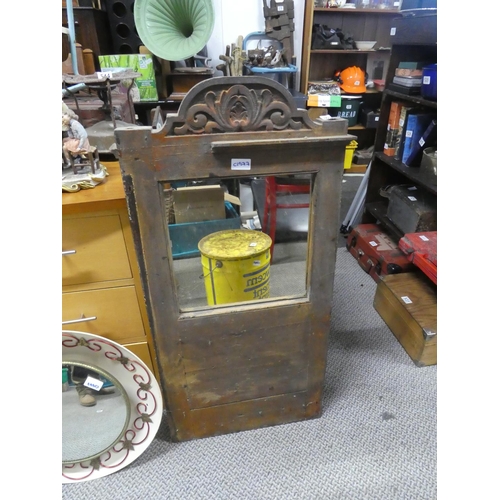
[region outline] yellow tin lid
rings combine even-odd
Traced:
[[[266,234],[259,231],[244,229],[236,229],[215,232],[206,236],[200,240],[198,247],[201,253],[205,256],[209,258],[221,260],[241,260],[264,252],[270,248],[272,244],[272,239]]]

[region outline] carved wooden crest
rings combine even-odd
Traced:
[[[266,77],[246,76],[248,77],[217,77],[206,80],[193,87],[185,97],[176,115],[169,115],[164,126],[158,133],[166,133],[166,135],[177,135],[259,131],[312,129],[322,126],[310,119],[305,109],[298,109],[292,95],[284,86]]]

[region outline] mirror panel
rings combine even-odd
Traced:
[[[93,459],[114,446],[124,434],[130,417],[130,404],[129,399],[122,385],[115,377],[96,366],[73,362],[62,363],[63,379],[62,406],[62,464],[70,464]]]
[[[165,201],[165,225],[170,239],[179,308],[182,312],[265,300],[283,300],[307,296],[307,269],[309,222],[309,209],[314,176],[309,174],[212,179],[208,182],[192,181],[164,183],[162,187]],[[242,229],[251,233],[241,234]]]
[[[138,458],[147,448],[156,435],[162,420],[163,408],[161,389],[151,370],[132,352],[125,347],[107,338],[81,331],[63,330],[62,335],[62,366],[68,369],[66,378],[63,369],[63,390],[62,483],[93,480],[117,472]],[[81,402],[90,406],[81,406],[76,384],[84,385],[85,381],[94,389],[103,381],[100,391],[94,391]]]

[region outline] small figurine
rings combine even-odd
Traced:
[[[66,161],[67,166],[73,166],[70,155],[83,155],[89,152],[91,148],[85,128],[76,119],[71,117],[68,113],[62,113],[62,130],[67,130],[68,136],[63,139],[63,155]]]

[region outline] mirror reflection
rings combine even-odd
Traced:
[[[65,361],[62,365],[62,458],[63,464],[75,463],[90,459],[98,456],[113,446],[121,437],[126,430],[130,414],[130,406],[127,394],[120,383],[113,376],[97,367],[76,362],[69,362]]]
[[[307,296],[306,272],[309,220],[309,209],[313,176],[309,174],[288,175],[218,179],[164,183],[163,188],[165,203],[165,218],[171,244],[174,272],[180,309],[188,310],[271,299],[286,299]]]

